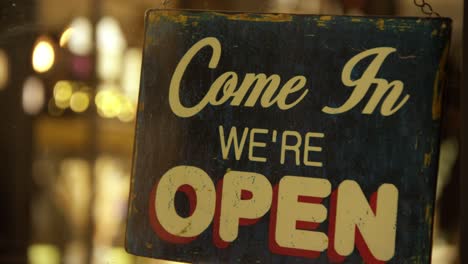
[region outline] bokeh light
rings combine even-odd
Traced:
[[[122,83],[122,87],[126,96],[132,101],[137,103],[138,98],[140,79],[142,59],[142,53],[141,49],[137,48],[129,48],[125,53],[124,60],[122,77],[121,81]]]
[[[56,246],[45,244],[34,244],[36,245],[31,245],[28,249],[28,259],[30,264],[59,264],[60,262],[60,254],[59,250]]]
[[[119,98],[118,92],[116,90],[112,90],[108,89],[110,90],[105,90],[98,92],[95,99],[97,107],[98,107],[98,113],[103,117],[107,118],[111,118],[115,117],[120,113],[121,107],[121,102]]]
[[[135,119],[136,111],[136,104],[121,92],[117,87],[110,85],[102,85],[100,89],[95,98],[95,103],[97,107],[98,113],[101,117],[106,118],[117,118],[123,122],[129,122]]]
[[[75,93],[71,96],[70,103],[70,108],[75,112],[80,113],[85,111],[88,109],[90,100],[89,97],[89,95],[85,92],[80,91]]]
[[[65,47],[68,43],[71,37],[73,30],[73,28],[71,27],[69,27],[65,29],[62,34],[59,43],[60,47]]]
[[[121,105],[121,110],[118,116],[118,119],[123,122],[129,122],[134,120],[136,111],[135,110],[135,106],[131,101],[126,98],[125,98]]]
[[[4,89],[6,86],[8,82],[9,76],[9,62],[8,57],[5,51],[1,50],[0,51],[0,90]]]
[[[118,21],[111,17],[103,17],[98,23],[96,28],[97,42],[97,73],[99,78],[104,81],[116,81],[121,77],[123,58],[123,53],[127,45]]]
[[[50,70],[54,64],[55,60],[55,52],[53,46],[50,41],[50,40],[44,37],[41,37],[39,41],[37,43],[33,51],[32,60],[33,69],[38,73],[42,73],[46,72]]]
[[[23,86],[22,97],[22,104],[24,112],[31,115],[34,115],[40,112],[44,104],[45,98],[45,93],[43,81],[36,77],[32,76],[26,79]]]
[[[73,92],[73,87],[71,82],[69,81],[58,81],[54,87],[54,96],[55,102],[58,107],[62,109],[64,109],[68,108],[70,104],[70,100]]]
[[[68,44],[68,48],[73,54],[83,56],[87,55],[92,52],[93,44],[92,38],[93,30],[91,22],[87,18],[83,17],[76,17],[72,22],[70,26],[73,30],[72,30]]]

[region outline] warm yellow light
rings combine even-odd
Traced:
[[[104,97],[108,96],[108,95],[110,92],[110,90],[106,89],[105,90],[101,90],[96,94],[95,99],[95,103],[98,108],[101,108],[102,106],[102,104]]]
[[[73,94],[70,101],[70,108],[75,112],[80,113],[86,111],[87,107],[88,108],[90,100],[88,94],[80,91]]]
[[[115,96],[110,96],[112,97],[108,97],[104,98],[103,102],[103,106],[101,110],[103,111],[104,115],[105,116],[110,118],[115,117],[120,113],[121,107],[120,100]]]
[[[60,101],[54,100],[54,103],[56,107],[61,109],[63,110],[67,109],[70,105],[70,101],[69,100],[65,101]]]
[[[116,264],[128,264],[133,263],[134,257],[126,252],[124,248],[112,248],[110,253],[111,257],[111,260],[116,261]]]
[[[141,68],[142,58],[142,53],[141,49],[137,48],[132,48],[125,51],[124,62],[124,67],[121,78],[122,87],[126,96],[133,102],[137,102],[139,89]]]
[[[59,264],[60,262],[60,254],[59,250],[56,246],[44,244],[34,244],[36,245],[31,245],[28,249],[28,257],[29,263],[34,264]]]
[[[120,53],[124,51],[127,45],[124,35],[119,24],[118,20],[109,16],[107,16],[100,19],[97,24],[96,29],[97,45],[97,49],[103,52],[108,53]]]
[[[8,57],[5,51],[1,50],[0,51],[0,90],[4,89],[8,82],[9,76],[9,62]]]
[[[120,97],[117,91],[113,90],[103,90],[98,93],[95,99],[99,111],[98,113],[104,117],[108,118],[112,118],[118,116],[121,110],[121,102]]]
[[[136,104],[127,96],[123,94],[119,87],[109,83],[105,83],[100,85],[99,84],[98,92],[95,97],[95,103],[97,107],[97,111],[100,116],[106,118],[117,118],[123,122],[130,122],[134,120],[136,115]]]
[[[129,122],[134,120],[135,116],[135,107],[133,103],[132,104],[128,98],[124,98],[124,102],[122,102],[121,110],[118,116],[119,120],[120,120],[123,122]]]
[[[135,263],[135,257],[127,253],[125,249],[120,247],[116,247],[112,248],[108,247],[102,247],[100,250],[100,254],[95,254],[93,263],[103,263],[124,264],[128,264]]]
[[[104,81],[116,81],[120,79],[122,74],[123,57],[123,53],[127,45],[124,35],[117,20],[111,17],[103,17],[98,22],[96,28],[96,42],[97,54],[96,61],[97,59],[96,71],[99,78]]]
[[[54,49],[52,45],[48,40],[44,39],[38,42],[35,47],[33,51],[32,62],[33,68],[36,72],[41,73],[47,72],[47,71],[51,69],[54,63],[55,59],[55,53]]]
[[[70,38],[68,43],[68,47],[72,53],[77,55],[84,56],[88,55],[92,50],[93,46],[93,42],[92,38],[93,34],[93,28],[92,24],[88,18],[84,17],[76,17],[72,22],[70,26],[73,30],[70,35]]]
[[[73,32],[73,28],[71,27],[67,27],[69,28],[65,29],[61,36],[60,41],[59,40],[60,47],[65,47],[68,43],[70,39]]]
[[[54,95],[55,103],[58,107],[62,109],[66,109],[69,105],[70,103],[70,99],[72,95],[73,91],[72,83],[68,81],[58,81],[54,87]]]

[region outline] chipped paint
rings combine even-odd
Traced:
[[[190,20],[195,18],[195,17],[188,15],[185,14],[181,12],[174,13],[174,12],[166,10],[158,12],[151,12],[148,18],[148,22],[152,23],[156,23],[160,21],[163,18],[176,23],[184,25],[188,24]]]
[[[240,13],[236,14],[213,12],[207,13],[207,15],[213,15],[220,16],[224,17],[229,20],[247,21],[266,22],[287,22],[292,21],[292,16],[288,14],[260,14]],[[181,12],[177,13],[170,11],[161,11],[159,12],[151,12],[149,16],[149,22],[154,23],[159,21],[163,17],[171,21],[181,24],[188,24],[188,22],[191,22],[192,26],[197,26],[199,21],[190,21],[194,18],[200,18],[198,17],[193,17]]]
[[[414,28],[410,25],[406,24],[402,24],[397,27],[400,32],[404,32],[405,31]]]
[[[174,21],[182,24],[186,24],[186,23],[188,20],[188,16],[182,15],[178,15],[180,16],[176,16],[172,17],[176,20]]]
[[[425,153],[424,156],[424,167],[426,168],[430,166],[432,157],[432,153]]]
[[[234,14],[216,13],[217,15],[224,16],[229,20],[251,21],[262,22],[288,22],[293,20],[292,16],[288,14],[252,14],[244,13]]]
[[[328,21],[332,20],[332,16],[320,16],[319,20],[324,21]]]
[[[317,26],[322,27],[326,27],[328,22],[330,22],[332,20],[332,16],[320,16],[317,22]]]
[[[377,27],[378,29],[383,31],[385,28],[385,21],[382,19],[378,19],[376,25],[377,23]]]
[[[190,222],[186,225],[188,226],[186,226],[181,230],[180,231],[178,234],[181,235],[187,233],[188,229],[192,226],[192,222]]]
[[[172,21],[176,23],[182,24],[185,25],[189,19],[190,18],[186,15],[181,14],[177,14],[175,15],[165,15],[164,18]]]
[[[147,14],[147,19],[148,21],[146,22],[152,23],[156,23],[160,21],[161,17],[165,15],[163,12],[151,12]]]

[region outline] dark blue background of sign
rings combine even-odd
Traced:
[[[150,257],[193,262],[248,263],[328,263],[326,252],[316,259],[307,259],[271,254],[268,248],[269,213],[256,226],[240,227],[238,239],[226,249],[217,249],[212,242],[212,225],[191,244],[183,245],[170,244],[159,239],[150,226],[148,212],[150,191],[161,176],[174,166],[185,165],[200,167],[217,182],[229,169],[262,173],[275,185],[285,175],[325,178],[331,181],[334,190],[345,179],[357,181],[368,198],[383,183],[392,183],[399,189],[396,252],[390,263],[429,263],[430,257],[432,220],[439,144],[439,120],[433,114],[433,96],[440,95],[438,90],[434,93],[435,76],[440,67],[444,49],[448,45],[450,21],[441,19],[415,18],[364,18],[350,17],[290,16],[291,21],[279,21],[260,15],[244,15],[237,19],[233,15],[209,12],[165,11],[154,10],[148,13],[146,19],[146,35],[137,127],[132,184],[127,231],[127,250],[132,253]],[[181,92],[183,105],[193,105],[201,100],[216,77],[229,70],[238,73],[240,82],[246,73],[280,74],[283,83],[295,75],[304,75],[307,79],[308,95],[298,106],[283,112],[275,106],[267,109],[257,106],[252,108],[224,106],[214,107],[208,106],[193,118],[180,118],[173,114],[168,104],[168,90],[173,71],[181,58],[192,45],[206,37],[216,37],[222,44],[222,57],[216,70],[207,69],[212,50],[208,48],[203,49],[190,64],[183,78]],[[345,102],[352,90],[341,83],[341,72],[347,61],[362,51],[377,47],[393,47],[398,50],[386,59],[377,76],[389,80],[403,80],[406,92],[411,96],[407,104],[393,116],[385,117],[379,113],[380,105],[372,115],[361,114],[369,96],[353,109],[345,114],[329,115],[320,110],[325,106],[339,106]],[[227,130],[233,126],[277,130],[279,134],[286,130],[299,131],[303,136],[308,132],[322,132],[326,137],[311,144],[323,147],[323,153],[312,154],[311,159],[323,162],[324,168],[296,166],[293,155],[288,155],[284,166],[279,162],[281,139],[271,144],[271,136],[257,136],[257,140],[269,142],[265,150],[257,149],[255,155],[267,157],[268,163],[248,162],[246,151],[239,162],[234,159],[232,153],[229,160],[222,160],[218,129],[219,124]],[[358,79],[370,60],[366,59],[352,72]],[[361,263],[362,259],[356,249],[345,263]],[[328,220],[317,229],[328,233]],[[329,198],[322,202],[328,208]],[[187,206],[181,199],[179,206]]]

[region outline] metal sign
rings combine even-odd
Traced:
[[[146,34],[136,135],[133,175],[129,206],[126,244],[128,252],[149,257],[191,262],[290,263],[313,262],[429,263],[430,255],[439,142],[442,89],[445,77],[451,20],[438,18],[396,18],[229,13],[173,10],[150,10],[146,16]]]

